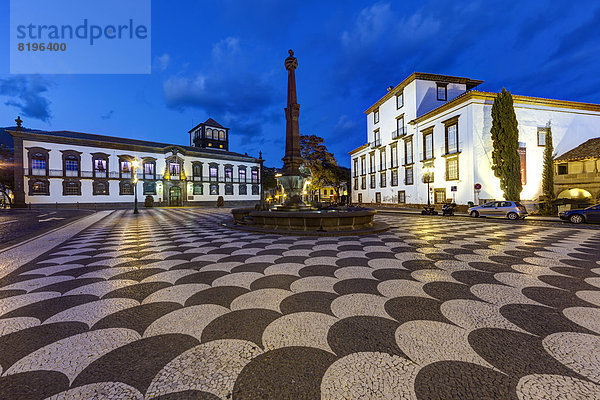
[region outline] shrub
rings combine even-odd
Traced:
[[[224,200],[223,196],[219,196],[217,200],[217,207],[223,207],[224,205]]]

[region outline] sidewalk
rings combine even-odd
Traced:
[[[405,208],[373,206],[368,206],[378,211],[385,212],[401,214],[421,215],[421,209]],[[566,222],[557,217],[553,217],[534,215],[527,215],[526,220],[540,221],[551,222]],[[455,212],[454,216],[466,217],[470,217],[469,213],[463,212]],[[441,216],[441,210],[437,210],[440,216]]]

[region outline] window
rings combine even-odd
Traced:
[[[37,180],[33,181],[30,181],[30,195],[49,195],[49,182],[46,180]]]
[[[130,178],[132,177],[131,168],[131,161],[121,159],[120,162],[120,177],[126,179]]]
[[[423,149],[424,147],[423,156],[423,160],[426,160],[433,159],[433,130],[423,134]]]
[[[169,165],[169,173],[172,179],[173,178],[179,178],[181,170],[181,166],[179,163],[175,162],[170,162]]]
[[[359,193],[358,196],[358,203],[362,203],[363,200],[362,193]]]
[[[241,169],[238,170],[239,174],[239,181],[242,182],[246,182],[246,169],[239,168]]]
[[[353,172],[355,177],[359,175],[358,168],[358,158],[355,158],[353,161],[354,168]]]
[[[217,181],[218,179],[218,167],[215,165],[211,165],[209,168],[209,177],[211,181]]]
[[[391,168],[396,168],[398,165],[398,161],[397,146],[398,145],[394,144],[390,146],[390,154]]]
[[[206,138],[211,139],[212,139],[212,129],[207,129],[206,132]]]
[[[216,184],[211,184],[210,187],[210,195],[218,195],[219,193],[218,189],[218,185]]]
[[[327,189],[324,189],[323,192],[324,196],[327,196]]]
[[[406,198],[405,191],[398,191],[398,203],[402,204],[406,203]]]
[[[376,178],[375,174],[371,174],[370,177],[370,188],[374,189],[375,187],[376,189]]]
[[[63,184],[63,194],[64,196],[75,195],[81,195],[81,185],[79,181],[64,181]]]
[[[225,131],[221,130],[220,132],[219,130],[219,140],[224,141],[226,140]]]
[[[99,154],[97,155],[93,155],[92,165],[93,169],[93,176],[95,177],[108,178],[108,155]]]
[[[253,168],[251,172],[251,179],[252,183],[258,183],[259,180],[258,175],[258,169],[254,168]]]
[[[361,189],[364,190],[366,189],[366,178],[364,175],[361,179]]]
[[[380,192],[376,192],[375,198],[375,202],[377,203],[381,203],[381,194]]]
[[[458,126],[459,125],[455,124],[445,126],[446,134],[446,154],[458,153]]]
[[[143,194],[146,195],[155,195],[156,193],[156,186],[155,182],[144,182],[143,185]]]
[[[380,130],[379,128],[373,131],[373,140],[372,147],[376,147],[381,145],[380,134]]]
[[[358,190],[359,186],[358,178],[354,178],[354,190]]]
[[[247,186],[245,185],[239,185],[239,195],[247,195]]]
[[[94,181],[93,184],[93,195],[109,195],[109,187],[108,182],[104,181]]]
[[[381,172],[380,175],[380,187],[386,187],[386,172]]]
[[[403,92],[400,92],[400,93],[396,95],[396,103],[397,109],[399,109],[404,106]]]
[[[224,169],[224,173],[225,181],[233,182],[233,167],[231,166],[226,166]]]
[[[444,188],[438,188],[434,190],[434,202],[438,204],[441,204],[446,202],[446,189]]]
[[[374,112],[374,122],[376,125],[379,121],[379,109],[376,109]]]
[[[538,146],[543,147],[545,147],[546,143],[546,136],[547,128],[543,127],[539,127],[537,131],[538,142]]]
[[[375,154],[374,152],[369,154],[369,168],[370,166],[369,172],[373,173],[376,171],[375,158]]]
[[[64,175],[67,176],[71,177],[75,177],[79,175],[79,161],[77,157],[72,155],[70,155],[65,157],[64,162]]]
[[[409,167],[405,168],[405,184],[408,185],[412,185],[413,183],[413,169],[412,167]]]
[[[193,177],[202,177],[202,164],[200,163],[194,163],[192,167],[192,171]]]
[[[366,173],[366,158],[363,154],[363,156],[361,156],[361,175],[365,175]]]
[[[412,138],[405,141],[405,165],[412,164],[413,162],[413,147]]]
[[[391,186],[397,186],[398,184],[398,170],[396,169],[391,171]]]
[[[120,195],[133,195],[134,193],[134,188],[132,184],[131,183],[122,181],[121,183],[120,181]]]
[[[47,169],[47,163],[46,156],[40,153],[37,153],[32,156],[31,163],[32,168],[31,175],[44,176],[46,175]]]
[[[564,175],[568,174],[568,163],[563,163],[558,165],[558,169],[557,174],[560,175]]]
[[[445,83],[437,83],[437,100],[442,101],[446,101],[447,99],[447,84]]]
[[[193,187],[193,194],[196,195],[203,195],[203,184],[199,183],[195,183]]]
[[[225,195],[233,195],[233,185],[231,184],[226,184],[225,187]]]
[[[154,179],[155,177],[155,164],[152,160],[152,162],[147,161],[143,163],[143,178],[146,179]]]
[[[396,131],[393,135],[392,139],[394,139],[398,138],[403,135],[404,135],[404,116],[402,115],[396,119]]]
[[[385,170],[386,168],[386,156],[385,149],[382,149],[380,152],[380,170]]]
[[[451,180],[457,180],[459,179],[458,168],[458,157],[454,156],[456,157],[446,159],[446,180],[450,181]]]
[[[260,189],[258,185],[252,185],[252,195],[259,195]]]

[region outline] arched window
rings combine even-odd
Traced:
[[[261,194],[259,192],[260,190],[258,185],[252,185],[252,195],[257,195]]]
[[[80,181],[72,180],[68,180],[63,182],[63,194],[64,196],[75,195],[81,195],[81,185]]]
[[[239,195],[247,195],[247,186],[245,185],[239,185]]]
[[[233,195],[233,185],[231,184],[226,184],[225,187],[225,195]]]
[[[108,182],[104,181],[94,181],[93,184],[93,194],[96,195],[109,195],[109,187]]]
[[[120,195],[133,195],[134,193],[134,189],[132,184],[126,181],[122,181],[121,183],[120,181]]]
[[[71,177],[75,177],[79,175],[79,158],[73,155],[69,155],[64,157],[64,175],[67,176]]]
[[[218,185],[219,184],[211,184],[210,187],[210,195],[217,195],[219,194]]]
[[[224,141],[226,140],[225,135],[225,131],[221,130],[219,132],[219,140]]]
[[[144,182],[143,185],[143,194],[146,195],[155,195],[156,193],[156,186],[155,182]]]
[[[36,180],[30,180],[29,183],[30,190],[29,195],[49,195],[49,182],[46,180],[42,180],[38,179]]]
[[[229,165],[226,165],[224,168],[224,175],[225,181],[230,182],[234,181],[233,180],[233,166]]]
[[[203,184],[199,183],[195,183],[193,189],[193,194],[196,195],[203,195]]]
[[[213,136],[212,129],[207,129],[206,132],[206,138],[211,139],[212,139]]]
[[[47,176],[47,157],[45,154],[37,152],[39,153],[34,153],[31,157],[31,169],[32,167],[31,175],[42,176]]]

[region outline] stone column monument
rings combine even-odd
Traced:
[[[287,107],[285,108],[286,126],[286,144],[284,157],[282,158],[283,164],[282,176],[277,178],[280,183],[284,188],[286,199],[283,205],[275,208],[278,211],[293,211],[310,209],[302,202],[302,192],[305,180],[301,175],[299,169],[303,161],[301,156],[299,126],[299,114],[300,106],[297,102],[295,75],[295,70],[298,66],[298,62],[294,55],[293,51],[289,50],[290,56],[285,59],[285,67],[288,72],[288,86]]]

